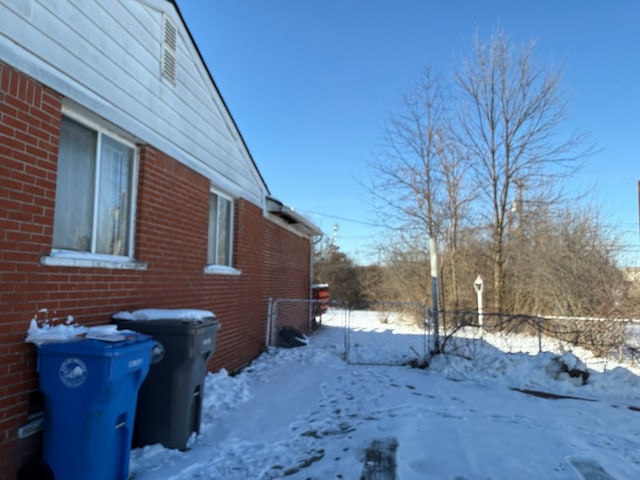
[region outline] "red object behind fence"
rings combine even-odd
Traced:
[[[313,284],[312,287],[312,299],[319,302],[314,302],[313,312],[314,316],[318,316],[324,314],[327,310],[329,306],[330,297],[329,286],[328,284]]]

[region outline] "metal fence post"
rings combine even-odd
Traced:
[[[537,316],[536,317],[537,331],[538,337],[539,353],[542,353],[542,321],[541,317]]]
[[[271,333],[273,321],[272,317],[273,313],[273,301],[272,297],[269,297],[268,302],[267,322],[266,333],[266,347],[270,347],[272,339],[272,331]]]
[[[350,361],[349,355],[350,353],[350,326],[351,312],[351,308],[352,307],[348,306],[345,311],[345,334],[344,338],[345,346],[345,360],[348,364]]]
[[[428,318],[428,313],[427,306],[423,304],[421,307],[422,318],[423,328],[427,330],[427,335],[424,336],[424,354],[425,356],[424,361],[429,355],[429,342],[431,334],[431,325]]]

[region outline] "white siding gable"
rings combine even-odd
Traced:
[[[210,179],[214,186],[232,196],[241,196],[263,208],[268,191],[214,85],[172,3],[165,0],[0,0],[0,60],[14,66],[57,91],[73,102],[86,108],[147,143],[170,155]],[[163,49],[165,38],[165,19],[176,28],[174,59],[175,82],[167,78],[166,53]]]

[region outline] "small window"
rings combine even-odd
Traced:
[[[92,129],[63,116],[60,139],[53,239],[53,248],[59,250],[116,256],[132,257],[134,190],[134,176],[136,160],[136,152],[134,147],[97,129]]]
[[[232,266],[232,244],[233,222],[233,204],[230,199],[216,193],[212,192],[210,196],[209,231],[208,256],[207,261],[208,265]]]

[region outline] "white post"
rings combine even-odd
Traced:
[[[433,348],[435,353],[440,352],[439,331],[439,323],[438,312],[439,308],[438,301],[438,268],[437,247],[435,238],[431,235],[429,240],[430,244],[429,248],[430,252],[430,262],[432,286],[432,316],[434,327]]]
[[[479,274],[473,284],[475,290],[477,295],[478,320],[479,327],[482,328],[483,326],[483,281]]]

